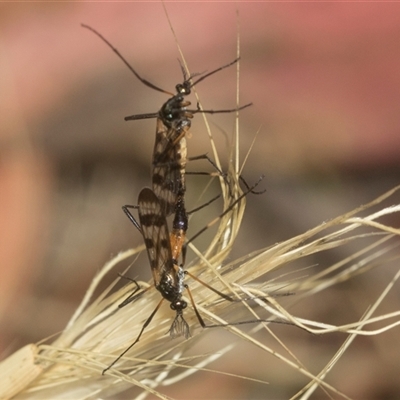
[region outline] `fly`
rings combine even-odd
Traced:
[[[177,240],[174,228],[170,235],[166,218],[160,200],[151,188],[143,188],[139,194],[137,206],[131,206],[138,209],[139,224],[135,219],[127,207],[123,209],[134,225],[140,230],[143,236],[155,287],[160,293],[162,297],[156,307],[144,323],[137,337],[102,373],[103,374],[119,361],[140,339],[143,333],[165,300],[170,301],[170,307],[176,314],[169,330],[171,338],[181,337],[190,338],[190,328],[183,315],[183,310],[187,308],[187,303],[182,297],[183,290],[186,289],[192,306],[200,325],[204,328],[210,328],[245,324],[259,322],[271,322],[267,320],[255,320],[224,324],[206,325],[197,308],[190,290],[184,279],[186,275],[200,283],[227,301],[233,302],[238,301],[228,295],[223,293],[204,282],[189,272],[183,269],[183,263],[179,265],[177,260],[181,251],[185,254],[187,244],[196,238],[213,224],[216,220],[209,224],[184,244],[184,235],[181,241]],[[220,216],[220,219],[229,212],[249,193],[253,191],[263,177],[259,181],[236,199]],[[136,290],[117,307],[122,308],[138,298],[143,292],[137,293],[139,286],[135,280]],[[152,287],[151,285],[146,291]]]
[[[201,76],[194,80],[198,73],[188,77],[185,70],[181,65],[184,80],[175,87],[175,94],[160,88],[142,77],[135,70],[114,46],[98,32],[90,26],[82,24],[84,28],[89,29],[108,45],[141,82],[152,89],[171,96],[162,106],[159,111],[151,113],[133,115],[125,117],[125,121],[143,119],[156,118],[156,134],[152,164],[152,187],[154,192],[160,200],[163,211],[167,217],[174,213],[178,202],[178,198],[182,199],[186,190],[185,175],[186,164],[188,160],[207,159],[222,177],[226,176],[206,154],[188,158],[187,153],[186,136],[191,126],[191,120],[196,113],[228,113],[241,110],[251,105],[252,103],[233,109],[221,110],[202,110],[199,105],[193,111],[187,108],[192,104],[184,98],[190,94],[194,86],[208,77],[238,62],[238,58],[229,63]]]

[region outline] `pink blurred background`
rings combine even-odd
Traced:
[[[134,202],[141,188],[148,184],[155,123],[149,120],[125,123],[123,116],[156,111],[167,98],[141,84],[103,42],[79,25],[85,22],[100,31],[134,66],[145,78],[171,92],[181,78],[177,49],[161,3],[20,3],[1,5],[0,22],[1,41],[0,76],[2,121],[0,131],[0,266],[1,270],[0,291],[0,347],[3,358],[27,343],[34,342],[63,329],[96,271],[117,252],[140,243],[140,239],[121,211],[121,205]],[[240,104],[252,101],[255,105],[241,113],[242,155],[249,148],[256,131],[260,131],[244,173],[250,183],[265,173],[266,195],[249,198],[240,244],[232,258],[288,238],[370,200],[399,183],[400,105],[400,3],[239,3],[241,48]],[[231,61],[236,55],[236,5],[232,3],[165,3],[173,26],[192,73],[210,70]],[[400,392],[399,382],[393,370],[399,355],[398,330],[384,336],[389,348],[381,348],[381,342],[366,343],[360,358],[355,357],[352,381],[347,382],[349,363],[345,363],[332,383],[350,396],[376,398]],[[235,107],[235,71],[233,67],[198,85],[203,104],[210,110]],[[219,377],[215,385],[191,382],[189,388],[168,391],[170,396],[187,398],[191,390],[202,398],[258,398],[257,389],[238,387]],[[192,156],[209,150],[201,119],[196,117],[188,149]],[[212,118],[219,148],[227,146],[219,127],[231,134],[234,122],[232,114]],[[290,396],[294,387],[268,392],[271,396]],[[376,287],[372,277],[359,292]],[[383,286],[393,273],[381,270]],[[393,298],[393,304],[398,310],[399,298]],[[267,372],[263,378],[272,381]]]

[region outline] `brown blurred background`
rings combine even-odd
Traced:
[[[156,3],[102,4],[78,3],[22,4],[1,4],[0,21],[1,48],[0,65],[1,111],[0,144],[0,294],[0,346],[2,359],[26,343],[35,342],[64,328],[97,270],[117,252],[139,244],[141,238],[120,210],[123,203],[135,204],[140,188],[150,185],[149,173],[156,121],[123,122],[126,115],[157,111],[167,97],[142,85],[104,43],[79,25],[85,22],[100,31],[146,79],[170,91],[182,80],[176,45],[161,4]],[[400,4],[315,4],[239,3],[241,46],[240,103],[254,102],[254,106],[241,113],[242,156],[247,151],[258,128],[260,132],[243,174],[250,183],[265,173],[265,195],[250,197],[240,240],[231,259],[290,237],[367,202],[399,183],[400,125]],[[225,64],[236,57],[236,5],[228,3],[166,3],[169,15],[192,72],[203,72]],[[331,383],[350,396],[361,398],[393,398],[399,393],[398,370],[399,351],[398,329],[377,338],[357,340],[355,353],[334,372]],[[276,361],[272,360],[256,367],[252,359],[248,365],[272,384],[267,387],[248,386],[219,377],[199,375],[182,386],[167,389],[170,396],[184,398],[228,398],[287,398],[302,386],[279,375]],[[202,82],[197,88],[204,106],[210,110],[235,107],[235,67]],[[344,303],[375,289],[369,301],[373,302],[398,267],[384,268],[339,292]],[[226,155],[226,136],[233,131],[234,115],[213,116],[211,120],[219,150]],[[193,125],[189,148],[190,156],[210,151],[202,120],[198,115]],[[316,303],[307,315],[317,317],[336,310],[338,300],[332,294],[330,303]],[[363,298],[359,306],[352,303],[350,321],[359,318],[369,303]],[[202,182],[188,179],[188,196],[196,197]],[[336,250],[324,262],[328,264],[348,254]],[[133,275],[147,280],[148,269],[133,271]],[[393,294],[391,309],[399,309],[399,297]],[[314,339],[301,334],[301,339],[312,346]],[[210,169],[205,164],[190,169]]]

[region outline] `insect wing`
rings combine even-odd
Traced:
[[[165,215],[162,210],[161,205],[159,200],[152,190],[148,188],[143,188],[139,195],[138,202],[138,209],[139,219],[151,268],[154,280],[155,286],[158,287],[163,276],[174,271],[168,228]]]
[[[152,188],[154,192],[160,201],[163,213],[168,216],[174,213],[175,209],[177,194],[185,192],[185,171],[187,155],[186,140],[185,135],[189,127],[177,125],[168,128],[159,117],[157,121],[156,136],[153,157]]]

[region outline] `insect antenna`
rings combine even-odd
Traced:
[[[200,82],[212,75],[238,62],[240,58],[236,58],[235,60],[212,71],[202,76],[194,82],[192,82],[194,77],[201,74],[194,74],[188,77],[185,69],[181,63],[180,64],[184,80],[183,82],[176,85],[176,93],[171,99],[166,102],[158,113],[136,114],[125,117],[125,121],[152,118],[157,118],[159,115],[163,121],[167,123],[168,116],[164,115],[164,112],[167,107],[168,111],[167,114],[176,115],[180,118],[184,117],[185,119],[192,118],[194,114],[199,113],[217,114],[218,113],[230,113],[242,110],[252,105],[254,103],[249,103],[243,106],[230,109],[220,110],[204,110],[201,108],[199,103],[197,103],[197,108],[193,110],[186,108],[192,104],[188,101],[183,101],[184,96],[186,96],[190,94],[193,87]]]
[[[218,72],[235,64],[240,60],[240,56],[229,63],[217,68],[214,70],[201,76],[199,79],[192,83],[191,82],[191,87],[195,87],[194,86],[210,76]],[[198,75],[200,74],[194,74],[187,80],[192,80],[194,76]]]
[[[173,94],[161,88],[160,88],[147,80],[141,77],[137,72],[115,47],[101,34],[96,30],[90,26],[85,24],[81,24],[82,27],[87,29],[94,33],[96,35],[113,50],[113,51],[124,63],[137,78],[145,85],[157,91],[173,96]],[[142,117],[145,118],[154,118],[149,116],[147,117]]]

